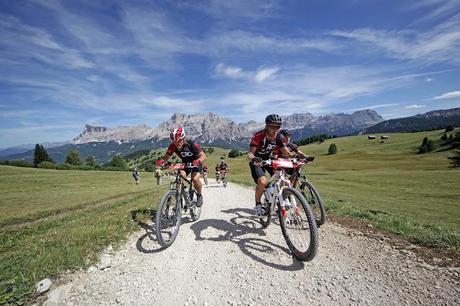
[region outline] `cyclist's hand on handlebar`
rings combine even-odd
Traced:
[[[251,161],[254,166],[262,166],[262,159],[259,157],[254,157]]]
[[[158,160],[156,161],[156,165],[161,167],[162,166],[166,163],[165,162],[163,159]]]
[[[197,159],[198,160],[193,160],[192,164],[196,167],[197,167],[201,164],[201,160]]]
[[[306,156],[305,159],[305,161],[310,162],[311,162],[316,158],[313,156]]]

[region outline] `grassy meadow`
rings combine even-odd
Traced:
[[[130,172],[106,171],[66,171],[0,166],[0,299],[0,303],[23,303],[33,292],[35,282],[47,277],[55,277],[67,270],[73,271],[94,264],[100,252],[109,244],[118,245],[126,238],[128,233],[139,228],[132,219],[132,213],[141,212],[140,217],[148,218],[141,213],[154,209],[167,187],[165,183],[159,188],[155,185],[153,173],[141,173],[141,184],[135,185]],[[364,219],[375,226],[403,235],[425,245],[460,250],[460,169],[452,169],[447,158],[453,152],[441,149],[425,154],[415,154],[423,138],[439,139],[444,131],[429,132],[386,134],[391,137],[383,143],[378,140],[368,140],[366,135],[330,139],[321,144],[312,144],[301,147],[302,151],[316,157],[315,162],[304,169],[319,191],[329,212]],[[206,155],[210,178],[214,178],[214,168],[223,155],[230,167],[229,180],[254,187],[245,155],[237,158],[227,158],[229,150],[214,148],[213,152]],[[338,154],[326,155],[330,143],[337,144]]]
[[[0,187],[2,196],[0,201],[0,303],[23,303],[33,292],[35,283],[44,278],[52,278],[67,270],[77,270],[95,263],[100,252],[109,244],[117,245],[125,239],[127,233],[139,228],[132,220],[131,213],[155,208],[166,186],[156,187],[152,173],[141,173],[141,184],[135,185],[130,172],[106,171],[66,171],[0,166]]]
[[[415,241],[426,245],[460,250],[460,169],[450,168],[448,157],[453,151],[440,148],[433,152],[422,154],[415,154],[424,137],[436,140],[442,137],[444,130],[415,133],[403,133],[383,134],[391,137],[382,144],[379,139],[369,141],[366,135],[330,139],[321,144],[312,144],[300,147],[303,152],[316,156],[315,162],[303,168],[311,182],[317,187],[329,211],[338,214],[365,219],[376,226],[409,237]],[[228,160],[232,170],[229,177],[231,181],[254,186],[245,157]],[[339,152],[334,155],[327,155],[330,143],[336,143]],[[380,138],[380,134],[375,134]]]

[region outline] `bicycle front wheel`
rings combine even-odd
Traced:
[[[270,225],[272,217],[271,205],[269,204],[267,200],[266,191],[264,191],[261,198],[261,202],[265,207],[265,214],[258,219],[263,227],[263,228],[267,228]]]
[[[163,196],[158,207],[156,214],[156,219],[155,230],[158,241],[163,247],[169,247],[173,243],[177,236],[179,231],[181,219],[181,208],[180,201],[176,195],[176,190],[170,190]]]
[[[291,251],[296,258],[302,261],[310,261],[316,256],[319,242],[317,226],[312,212],[303,195],[297,190],[293,188],[287,187],[282,190],[282,203],[278,203],[278,215],[283,235],[288,246]]]

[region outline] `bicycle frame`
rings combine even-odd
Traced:
[[[282,195],[283,189],[287,187],[292,187],[291,181],[287,178],[284,168],[278,168],[270,179],[264,192],[271,190],[271,194],[268,194],[270,198],[269,203],[271,212],[274,213],[275,205],[277,199],[283,208],[283,204],[284,206]],[[272,165],[272,161],[270,160],[265,162],[264,161],[264,165]],[[273,185],[273,190],[268,186]]]
[[[193,193],[195,193],[195,189],[194,189],[192,181],[181,175],[180,171],[188,166],[184,164],[174,164],[168,167],[171,169],[175,169],[175,176],[176,176],[174,181],[170,182],[170,190],[176,190],[176,196],[179,199],[182,209],[187,208],[191,206],[191,201],[193,201]],[[185,183],[187,183],[189,187],[189,193],[188,195],[184,189]],[[183,202],[182,204],[182,199],[185,199],[186,203],[185,207]]]

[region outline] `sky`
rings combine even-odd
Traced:
[[[262,121],[268,113],[288,114],[309,112],[317,116],[329,113],[350,113],[363,109],[373,109],[387,119],[409,116],[437,109],[460,107],[460,0],[398,0],[310,1],[272,0],[144,1],[0,0],[0,148],[21,144],[71,140],[79,134],[87,123],[109,127],[144,124],[155,126],[177,112],[190,114],[213,112],[240,122],[251,120]]]

